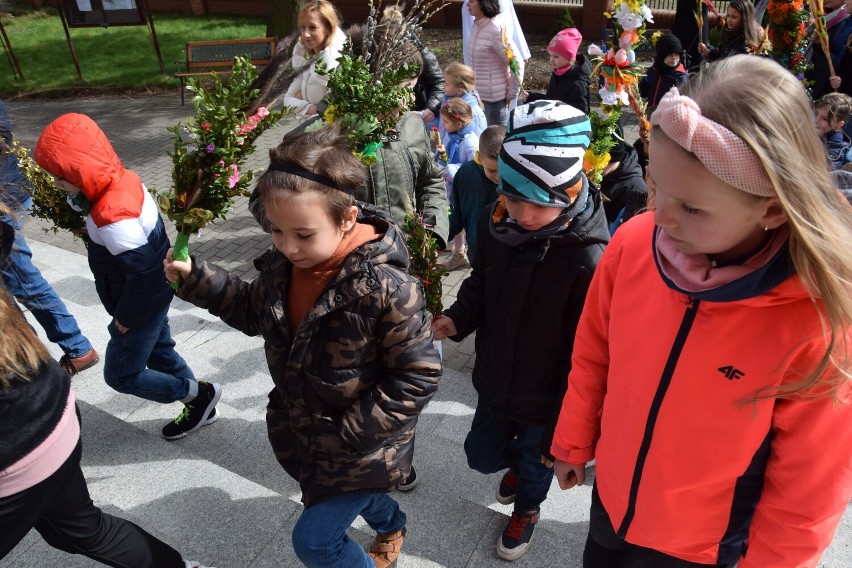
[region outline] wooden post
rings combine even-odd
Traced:
[[[192,12],[193,16],[204,15],[207,11],[206,4],[205,0],[190,0],[190,5]]]
[[[66,8],[65,0],[61,0],[59,8],[59,13],[69,47],[75,66],[79,81],[83,79],[79,62],[71,37],[66,17]]]
[[[9,40],[1,20],[0,23],[0,33],[2,36],[2,45],[9,59],[14,71],[16,71],[16,81],[19,77],[22,82],[25,78],[20,66],[20,65]]]
[[[587,0],[583,2],[581,13],[582,23],[581,33],[584,37],[591,41],[601,37],[601,30],[608,28],[608,19],[604,17],[604,11],[612,11],[612,0],[596,1]]]

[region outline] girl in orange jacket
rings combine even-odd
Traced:
[[[584,464],[596,457],[597,472],[583,566],[590,568],[734,566],[741,568],[815,568],[852,496],[852,417],[849,349],[852,344],[852,212],[832,184],[820,142],[810,124],[812,114],[806,93],[795,78],[772,61],[737,55],[712,65],[681,93],[672,88],[653,115],[649,171],[656,187],[654,212],[633,218],[616,233],[593,278],[577,333],[568,388],[552,445],[557,478],[563,490],[584,482]]]

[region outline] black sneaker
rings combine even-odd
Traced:
[[[198,381],[198,394],[195,399],[185,404],[183,411],[175,420],[163,427],[162,432],[163,437],[168,440],[175,440],[181,438],[203,426],[215,422],[218,417],[215,407],[221,396],[221,388],[219,384]]]
[[[500,503],[506,505],[515,503],[518,478],[514,471],[510,468],[504,475],[497,487],[496,492],[496,500]]]
[[[401,491],[406,492],[411,490],[415,488],[419,481],[417,477],[415,469],[412,464],[408,476],[397,485],[397,489]]]
[[[511,561],[515,560],[522,556],[527,550],[539,518],[539,509],[520,513],[513,512],[508,524],[497,543],[497,553],[500,558]]]

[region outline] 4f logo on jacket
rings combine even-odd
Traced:
[[[729,380],[738,379],[745,376],[745,372],[736,368],[732,366],[724,366],[716,369],[725,376]]]

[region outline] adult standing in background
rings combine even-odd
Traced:
[[[847,5],[843,0],[824,0],[825,23],[829,41],[829,50],[836,74],[841,67],[843,55],[847,48],[847,44],[852,31],[852,20],[849,16]],[[812,82],[811,91],[813,100],[817,100],[833,90],[826,56],[819,41],[812,41],[811,48],[811,61],[813,66],[806,74],[806,78]]]
[[[39,270],[32,262],[32,253],[24,237],[22,230],[32,204],[28,183],[21,170],[16,156],[6,150],[12,143],[12,124],[2,100],[0,100],[0,199],[10,210],[12,214],[0,213],[0,220],[14,228],[14,242],[7,258],[0,262],[0,274],[8,291],[29,310],[43,328],[49,340],[59,345],[65,354],[60,359],[61,367],[72,376],[99,363],[99,356],[89,341],[81,332],[76,321],[50,284],[46,281]]]
[[[423,68],[413,89],[415,99],[413,109],[418,112],[420,117],[424,123],[432,122],[439,113],[444,91],[445,81],[443,71],[435,55],[418,39],[414,37],[413,41],[417,47],[423,60]]]
[[[474,20],[469,42],[466,47],[466,57],[476,74],[476,84],[488,125],[506,124],[509,102],[516,98],[519,94],[524,71],[524,63],[502,20],[497,19],[500,9],[499,0],[468,0],[468,8]],[[517,66],[517,74],[510,71],[507,53],[511,50]]]
[[[678,38],[684,49],[686,56],[683,66],[688,70],[699,67],[702,60],[699,51],[698,44],[708,42],[709,32],[708,17],[709,11],[706,3],[701,4],[703,26],[699,30],[695,15],[699,0],[678,0],[675,17],[672,24],[671,33]]]
[[[337,10],[333,4],[327,0],[308,0],[300,11],[298,19],[299,33],[299,41],[293,50],[292,63],[294,69],[308,66],[291,84],[284,96],[284,105],[295,108],[298,113],[305,116],[312,116],[318,114],[318,105],[328,91],[328,75],[319,75],[316,71],[316,63],[322,61],[328,71],[337,67],[337,61],[347,37],[339,27],[340,19]]]
[[[501,18],[508,37],[511,38],[518,50],[518,56],[525,62],[529,60],[531,56],[530,51],[511,0],[499,0],[500,9],[498,18]],[[465,64],[471,66],[470,60],[467,49],[474,20],[469,11],[468,6],[469,0],[464,0],[462,6],[463,44],[463,55]],[[516,98],[510,101],[509,110],[515,107],[516,103]]]

